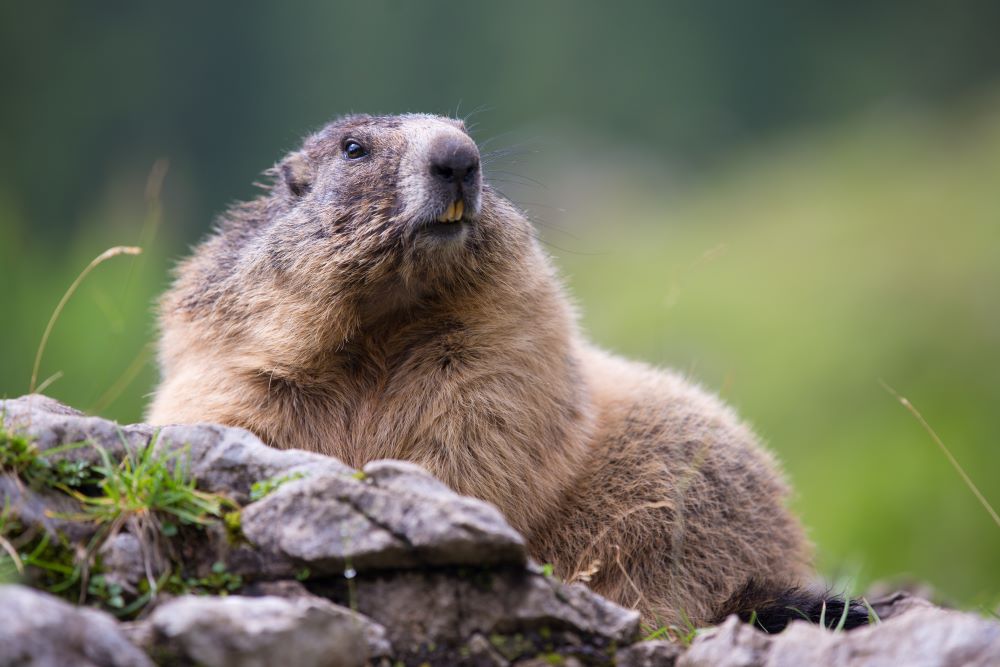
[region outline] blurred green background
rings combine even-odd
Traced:
[[[735,404],[784,460],[825,575],[856,577],[856,591],[879,579],[909,577],[928,582],[946,599],[971,607],[1000,601],[1000,531],[912,416],[879,385],[880,378],[914,402],[994,505],[1000,505],[1000,44],[1000,2],[904,3],[537,2],[81,3],[65,1],[0,6],[0,278],[0,396],[27,392],[33,357],[47,319],[67,286],[93,257],[110,245],[143,244],[142,257],[116,257],[95,270],[61,314],[42,363],[40,380],[59,373],[46,392],[79,407],[125,421],[139,420],[157,374],[150,354],[155,296],[168,284],[169,269],[230,201],[254,196],[253,181],[308,131],[346,111],[466,113],[484,150],[511,148],[490,165],[489,179],[531,213],[581,306],[585,326],[598,343],[627,355],[682,369]],[[159,195],[153,164],[170,164]]]

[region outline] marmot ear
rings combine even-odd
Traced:
[[[313,169],[307,156],[302,152],[294,152],[289,155],[280,163],[278,170],[282,181],[294,197],[300,197],[306,194],[312,186],[313,180]]]

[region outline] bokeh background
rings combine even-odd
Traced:
[[[797,491],[794,503],[817,543],[821,569],[830,579],[849,578],[858,592],[877,580],[909,578],[931,584],[942,598],[969,607],[994,607],[1000,599],[1000,532],[917,421],[880,384],[880,378],[916,404],[994,506],[1000,498],[1000,2],[882,2],[403,2],[79,3],[68,0],[0,5],[0,396],[27,392],[33,357],[49,315],[65,290],[92,258],[111,245],[140,244],[143,256],[112,258],[88,277],[57,323],[41,365],[40,381],[56,374],[46,393],[96,413],[127,421],[139,420],[155,379],[153,302],[168,283],[169,269],[229,202],[255,196],[253,181],[306,133],[341,113],[427,111],[464,116],[491,158],[487,177],[531,214],[581,307],[585,327],[598,343],[627,355],[683,369],[734,404],[779,454]]]

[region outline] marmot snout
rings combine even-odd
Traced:
[[[269,172],[274,182],[264,195],[223,214],[216,231],[178,268],[176,281],[161,303],[160,384],[149,414],[153,423],[209,421],[246,427],[276,447],[296,447],[331,454],[356,467],[377,458],[403,458],[419,463],[458,491],[492,501],[527,538],[532,555],[565,579],[587,578],[594,589],[623,604],[639,607],[650,621],[706,623],[733,609],[799,585],[811,576],[808,542],[785,506],[786,486],[773,458],[728,407],[675,373],[620,359],[586,342],[555,270],[521,213],[483,181],[478,150],[457,120],[414,115],[393,117],[350,116],[327,125]]]

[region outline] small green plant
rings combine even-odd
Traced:
[[[251,501],[256,501],[265,497],[277,489],[284,484],[291,481],[304,478],[305,474],[301,472],[297,472],[286,475],[275,477],[255,482],[251,485],[250,496]]]
[[[92,598],[99,600],[109,607],[116,610],[122,610],[125,606],[125,599],[123,594],[123,590],[120,584],[112,582],[108,582],[103,574],[96,574],[90,578],[87,590],[88,595]]]
[[[98,487],[102,493],[93,496],[71,491],[74,497],[81,502],[88,517],[100,524],[119,526],[131,519],[154,521],[159,526],[168,526],[167,533],[176,533],[172,519],[184,524],[204,526],[222,517],[223,509],[235,504],[220,495],[199,491],[188,473],[187,457],[189,453],[187,448],[157,453],[154,440],[137,453],[128,452],[119,464],[113,464],[105,448],[97,447],[102,464],[93,468],[99,477]]]
[[[224,562],[215,562],[209,574],[203,577],[184,577],[176,573],[170,574],[163,586],[165,591],[179,595],[183,594],[204,595],[226,595],[239,589],[243,586],[243,579],[241,575],[229,572]]]
[[[70,444],[42,451],[27,439],[21,436],[14,435],[0,428],[0,471],[16,475],[33,488],[39,488],[45,486],[59,489],[79,488],[94,482],[94,477],[90,465],[84,460],[63,459],[55,458],[58,454],[85,446],[84,442]]]
[[[71,543],[67,539],[32,526],[23,527],[6,506],[0,516],[0,581],[20,580],[82,604],[88,600],[120,616],[131,616],[151,600],[164,585],[173,591],[222,593],[238,589],[243,584],[241,576],[227,572],[223,563],[217,563],[206,577],[182,577],[172,539],[183,539],[183,531],[223,522],[229,534],[241,536],[239,506],[224,496],[198,490],[188,470],[189,449],[158,450],[156,437],[144,448],[127,451],[120,462],[114,462],[106,449],[92,443],[75,443],[43,451],[26,438],[0,431],[0,471],[17,477],[34,488],[48,488],[76,500],[79,510],[54,516],[58,519],[91,522],[97,527],[88,543]],[[103,543],[124,529],[140,540],[147,576],[130,595],[118,583],[106,580],[97,555]],[[96,465],[84,459],[66,459],[54,455],[88,445],[96,448],[100,460]]]
[[[846,622],[851,605],[851,599],[845,596],[843,609],[839,621],[833,631],[838,633],[843,631],[846,624]]]
[[[643,629],[645,634],[640,641],[648,641],[666,638],[672,642],[686,647],[690,646],[696,637],[704,631],[693,623],[685,611],[681,609],[679,613],[682,625],[668,624],[661,623],[657,618],[655,626],[647,626]]]
[[[223,514],[223,521],[226,531],[227,537],[230,543],[234,544],[246,542],[246,538],[242,530],[242,515],[240,510],[233,510]]]
[[[16,521],[8,530],[8,536],[16,537],[13,542],[21,549],[17,559],[20,573],[30,584],[56,594],[65,594],[72,599],[78,597],[71,592],[78,586],[83,575],[83,568],[77,557],[76,549],[62,537],[54,537],[46,532],[40,535],[30,530],[24,532]]]
[[[862,597],[861,599],[868,611],[868,621],[870,625],[876,625],[881,623],[881,619],[877,613],[865,597]]]

